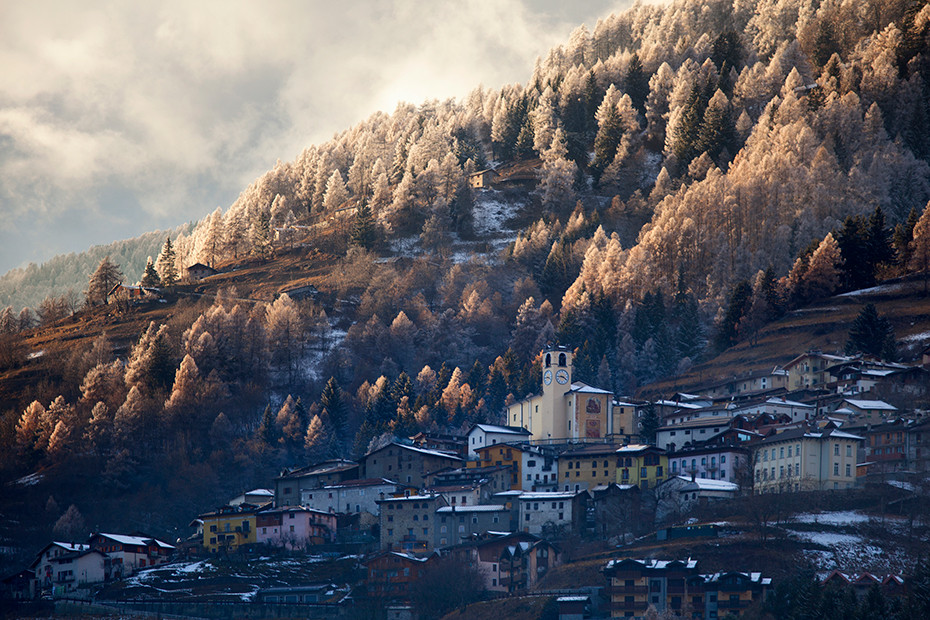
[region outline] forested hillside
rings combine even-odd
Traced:
[[[465,100],[402,104],[391,114],[379,113],[261,176],[227,210],[212,213],[161,255],[154,279],[199,261],[222,272],[196,286],[168,287],[171,309],[126,344],[105,338],[27,363],[29,344],[43,341],[42,330],[23,332],[8,308],[0,324],[15,353],[3,362],[14,372],[43,363],[48,378],[5,414],[0,429],[5,479],[40,471],[59,479],[95,471],[94,482],[116,491],[140,524],[162,529],[191,515],[152,516],[147,500],[186,497],[185,509],[206,508],[229,489],[265,483],[277,468],[323,457],[360,455],[380,435],[495,421],[506,398],[520,398],[540,385],[534,358],[547,341],[576,347],[575,376],[626,394],[746,338],[793,307],[883,278],[930,269],[930,132],[930,5],[925,1],[682,0],[666,6],[641,5],[573,32],[567,42],[538,60],[526,83],[473,91]],[[471,175],[492,166],[501,172],[493,190],[470,188]],[[86,316],[116,323],[134,320],[131,314],[89,307]],[[308,301],[275,294],[309,285],[316,290]],[[83,504],[98,519],[114,518],[99,504]],[[536,171],[515,181],[514,169]],[[179,475],[192,486],[178,489]]]

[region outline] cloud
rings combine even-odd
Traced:
[[[574,7],[557,0],[541,2],[491,0],[423,2],[374,0],[344,3],[290,0],[251,2],[165,0],[153,3],[63,2],[10,3],[0,24],[0,61],[5,78],[0,85],[0,220],[0,272],[18,264],[145,232],[140,226],[165,228],[201,217],[219,205],[226,207],[240,191],[278,159],[291,160],[305,147],[328,139],[378,110],[392,111],[400,99],[418,103],[427,98],[461,97],[481,83],[490,87],[529,78],[534,58],[567,37],[571,29],[606,12],[611,3],[604,0]],[[75,225],[75,216],[65,214],[86,213],[86,226]]]

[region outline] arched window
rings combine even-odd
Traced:
[[[550,367],[551,365],[551,354],[547,354],[545,360],[545,365],[546,367]]]
[[[564,353],[560,353],[559,356],[559,366],[565,366],[566,364],[566,357]]]

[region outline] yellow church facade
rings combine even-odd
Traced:
[[[612,392],[572,380],[572,352],[563,348],[549,348],[543,351],[542,378],[542,392],[507,406],[507,425],[523,427],[532,433],[531,440],[580,440],[605,438],[620,432],[615,427],[615,421]]]

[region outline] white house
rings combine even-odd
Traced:
[[[720,445],[669,453],[668,458],[670,475],[675,476],[681,475],[689,478],[717,480],[736,482],[741,471],[746,473],[750,472],[748,450],[737,446],[729,445]]]
[[[558,528],[568,530],[580,527],[584,520],[586,503],[584,500],[588,495],[587,491],[576,492],[525,492],[518,496],[519,511],[518,516],[519,521],[518,530],[539,535],[545,530],[551,528]]]
[[[676,476],[667,480],[656,487],[657,507],[657,519],[662,522],[668,518],[678,518],[698,506],[711,502],[735,497],[739,489],[738,485],[728,481],[697,478],[693,479],[682,476]]]
[[[54,595],[61,595],[73,590],[81,585],[105,581],[104,563],[106,556],[100,552],[92,551],[89,545],[63,542],[51,542],[38,553],[30,568],[34,573],[38,592],[47,592]]]
[[[558,463],[556,457],[526,445],[522,450],[520,455],[521,461],[521,489],[525,491],[544,491],[548,490],[556,491],[558,483]]]
[[[474,459],[479,457],[474,450],[490,445],[494,445],[500,443],[507,443],[524,441],[529,439],[531,435],[529,431],[521,427],[489,425],[490,424],[475,424],[467,435],[468,457]]]
[[[715,416],[706,418],[701,418],[680,424],[663,426],[658,429],[656,435],[656,445],[667,450],[672,451],[679,449],[689,443],[705,441],[730,428],[732,421],[732,416]]]
[[[792,422],[798,422],[813,419],[816,415],[816,407],[810,404],[794,401],[779,397],[773,397],[763,401],[759,401],[737,407],[733,411],[734,415],[739,414],[743,415],[760,414],[766,413],[773,415],[784,414],[790,416]]]
[[[349,480],[315,489],[305,489],[301,491],[301,504],[310,508],[324,512],[360,514],[364,525],[370,525],[376,521],[379,510],[377,501],[393,494],[399,489],[397,483],[383,478],[372,478],[368,479]]]
[[[510,511],[503,505],[460,505],[439,507],[436,513],[436,521],[434,529],[436,536],[436,547],[441,547],[457,544],[469,539],[473,535],[484,534],[490,531],[509,531]]]

